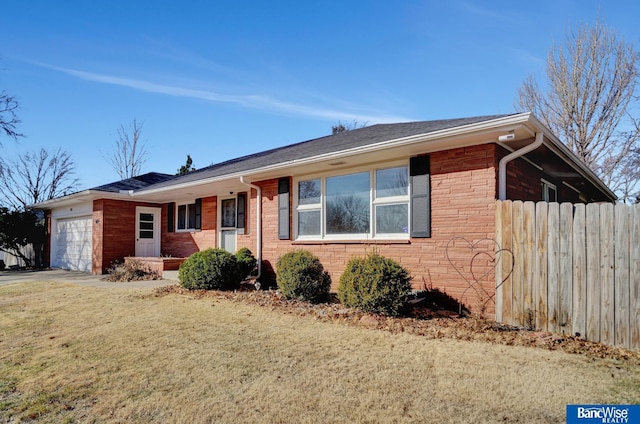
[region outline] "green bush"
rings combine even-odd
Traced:
[[[310,252],[305,250],[299,249],[287,253],[280,258],[276,264],[276,281],[279,289],[284,296],[290,299],[294,299],[317,303],[328,301],[331,283],[331,279],[328,273],[324,269],[319,259]]]
[[[237,263],[239,276],[243,279],[250,275],[256,267],[257,261],[250,250],[246,246],[237,251],[235,255]]]
[[[359,309],[366,312],[378,313],[386,315],[397,316],[403,313],[407,303],[407,299],[411,291],[411,277],[407,270],[394,261],[374,253],[362,258],[352,258],[348,263],[345,270],[341,276],[338,289],[338,298],[343,305]]]
[[[209,249],[195,253],[182,263],[179,269],[179,280],[181,285],[190,290],[198,289],[213,290],[226,290],[233,289],[238,287],[241,279],[238,268],[236,257],[225,250],[217,248],[218,249]]]
[[[2,260],[0,260],[0,271],[5,270],[6,266],[4,261]]]

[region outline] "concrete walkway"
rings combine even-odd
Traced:
[[[112,282],[102,281],[103,275],[93,275],[85,272],[71,271],[56,269],[49,269],[45,270],[0,271],[0,286],[9,284],[25,282],[47,281],[64,282],[95,287],[114,288],[153,288],[177,284],[177,280],[170,279],[137,281],[127,282]]]

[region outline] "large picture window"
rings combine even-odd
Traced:
[[[352,173],[298,180],[296,184],[296,238],[301,239],[345,239],[408,238],[409,230],[409,176],[408,167],[404,165],[394,167],[361,171]]]

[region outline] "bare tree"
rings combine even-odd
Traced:
[[[3,203],[16,210],[26,210],[28,205],[48,200],[72,192],[77,186],[79,180],[73,177],[75,165],[69,153],[58,149],[53,155],[43,148],[39,152],[20,155],[17,160],[9,161],[0,158],[0,187],[3,197]]]
[[[518,91],[516,108],[523,111],[531,111],[558,136],[563,140],[572,151],[590,167],[615,191],[624,199],[630,199],[638,189],[638,179],[628,172],[636,168],[629,163],[630,153],[638,149],[640,138],[638,120],[630,114],[637,100],[635,93],[638,78],[640,55],[633,46],[617,36],[616,32],[599,20],[592,26],[583,23],[577,30],[568,32],[564,45],[552,45],[547,57],[546,82],[541,88],[533,76],[528,77]]]
[[[363,122],[356,120],[352,121],[354,122],[348,123],[343,123],[339,120],[338,124],[332,126],[332,135],[338,134],[344,132],[366,127],[368,124],[368,122]]]
[[[106,158],[121,179],[131,178],[141,174],[142,165],[146,162],[147,151],[145,144],[141,139],[141,132],[144,124],[138,124],[135,117],[130,127],[130,134],[122,124],[118,130],[118,138],[113,153]]]
[[[19,108],[19,104],[16,99],[3,90],[0,94],[0,130],[7,136],[16,140],[20,137],[23,137],[23,134],[19,133],[16,127],[21,121],[17,116],[16,111]]]

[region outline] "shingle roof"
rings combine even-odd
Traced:
[[[166,174],[153,172],[119,181],[106,184],[89,189],[92,190],[117,193],[123,190],[139,190],[152,185],[164,182],[176,177],[175,175]]]
[[[463,126],[510,116],[511,115],[499,115],[483,116],[455,119],[411,122],[390,124],[379,124],[293,144],[218,163],[175,178],[144,187],[142,191],[201,180],[235,173],[248,171],[287,162],[351,149],[416,135],[426,134],[442,130]]]

